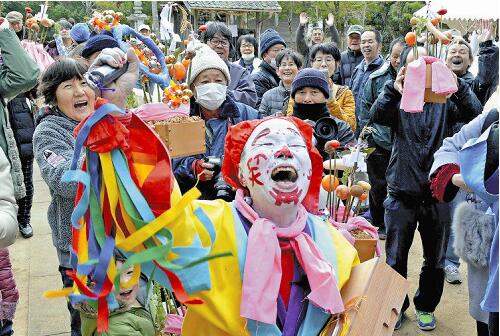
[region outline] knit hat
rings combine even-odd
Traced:
[[[322,91],[327,99],[329,98],[329,86],[324,73],[318,70],[311,68],[306,68],[299,71],[292,83],[291,90],[291,97],[294,98],[296,92],[300,89],[305,87],[309,87],[316,88]]]
[[[277,44],[283,44],[286,48],[286,44],[285,42],[278,33],[278,32],[273,29],[269,28],[268,28],[261,34],[260,39],[260,53],[259,55],[262,59],[262,54],[264,53],[273,46]]]
[[[106,48],[119,48],[118,42],[112,37],[105,34],[100,34],[94,36],[87,41],[85,47],[82,51],[82,57],[87,58],[94,53],[102,50]]]
[[[196,53],[195,57],[191,61],[191,68],[189,77],[187,81],[188,86],[190,86],[201,72],[208,69],[218,69],[223,73],[226,78],[228,87],[230,83],[230,73],[228,67],[224,61],[220,58],[216,52],[211,49],[208,45],[204,44],[198,44],[195,49]],[[189,75],[189,69],[188,72]]]
[[[15,11],[10,11],[5,17],[6,20],[10,23],[18,22],[22,22],[23,21],[23,17],[22,13]]]
[[[62,19],[58,22],[61,27],[67,30],[68,30],[72,29],[72,25],[69,21]]]
[[[84,42],[88,40],[90,36],[90,31],[88,25],[85,23],[79,23],[75,25],[74,25],[70,32],[70,35],[72,39],[78,43],[80,43]]]

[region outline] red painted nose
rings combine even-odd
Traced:
[[[276,158],[293,158],[293,154],[292,153],[287,146],[284,146],[284,147],[275,153],[274,156]]]

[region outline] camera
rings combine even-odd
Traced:
[[[338,126],[336,122],[333,118],[329,117],[324,117],[319,119],[318,119],[314,127],[314,134],[318,141],[325,143],[330,140],[337,138],[338,132]]]
[[[216,192],[216,196],[215,198],[224,200],[230,202],[234,199],[235,194],[231,186],[225,182],[221,174],[221,169],[222,159],[217,157],[212,156],[208,156],[204,158],[204,162],[212,164],[214,166],[211,170],[214,172],[213,179],[215,181],[214,188]]]
[[[114,68],[108,65],[103,65],[95,68],[88,72],[84,75],[85,79],[90,87],[95,90],[101,90],[106,87],[113,82],[127,71],[128,67],[128,63],[126,63],[120,68]]]

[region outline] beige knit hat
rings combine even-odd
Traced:
[[[196,53],[195,57],[191,60],[191,70],[188,69],[188,76],[187,83],[189,88],[198,75],[203,71],[209,69],[218,69],[223,73],[226,78],[228,87],[230,83],[230,73],[228,67],[224,61],[220,58],[218,54],[214,51],[206,44],[201,43],[196,45],[194,49]],[[189,71],[191,72],[189,75]]]
[[[10,23],[18,22],[22,22],[23,21],[23,17],[22,13],[15,11],[10,11],[5,17],[6,20]]]

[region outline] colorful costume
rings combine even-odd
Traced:
[[[172,172],[169,156],[164,145],[149,127],[135,115],[120,117],[109,115],[119,111],[113,104],[103,104],[77,128],[74,169],[77,163],[82,144],[87,147],[85,171],[72,171],[67,178],[81,183],[73,216],[73,240],[71,256],[75,286],[69,297],[72,302],[88,301],[98,307],[97,331],[107,330],[108,311],[117,306],[111,287],[117,288],[119,279],[111,252],[116,247],[125,252],[128,258],[121,269],[135,265],[135,277],[127,284],[120,284],[123,289],[136,283],[141,271],[168,288],[173,290],[178,300],[189,306],[183,327],[183,335],[247,335],[265,331],[266,335],[281,335],[278,325],[246,320],[240,315],[242,291],[247,248],[247,232],[252,230],[236,201],[231,204],[223,201],[194,201],[200,195],[196,189],[189,190],[182,198]],[[293,278],[285,306],[282,299],[276,299],[278,323],[285,335],[317,335],[331,316],[304,299],[311,287],[311,295],[329,289],[328,294],[340,300],[339,290],[348,280],[351,268],[359,262],[356,251],[335,228],[303,210],[306,215],[305,228],[297,235],[310,240],[297,243],[300,248],[307,246],[318,252],[298,251],[303,258],[283,271]],[[227,138],[235,141],[227,143],[223,170],[227,182],[236,187],[234,159],[240,155],[244,140],[262,120],[241,123],[231,129]],[[321,175],[321,155],[313,148],[311,127],[298,119],[293,122],[300,129],[311,155],[313,171],[309,177],[311,183],[301,209],[314,209],[317,205]],[[331,274],[326,280],[327,287],[313,278],[305,277],[304,273],[319,275]],[[341,300],[333,311],[338,314],[344,309]],[[309,265],[321,265],[322,269],[309,270]],[[322,297],[313,297],[319,304],[325,306]]]

